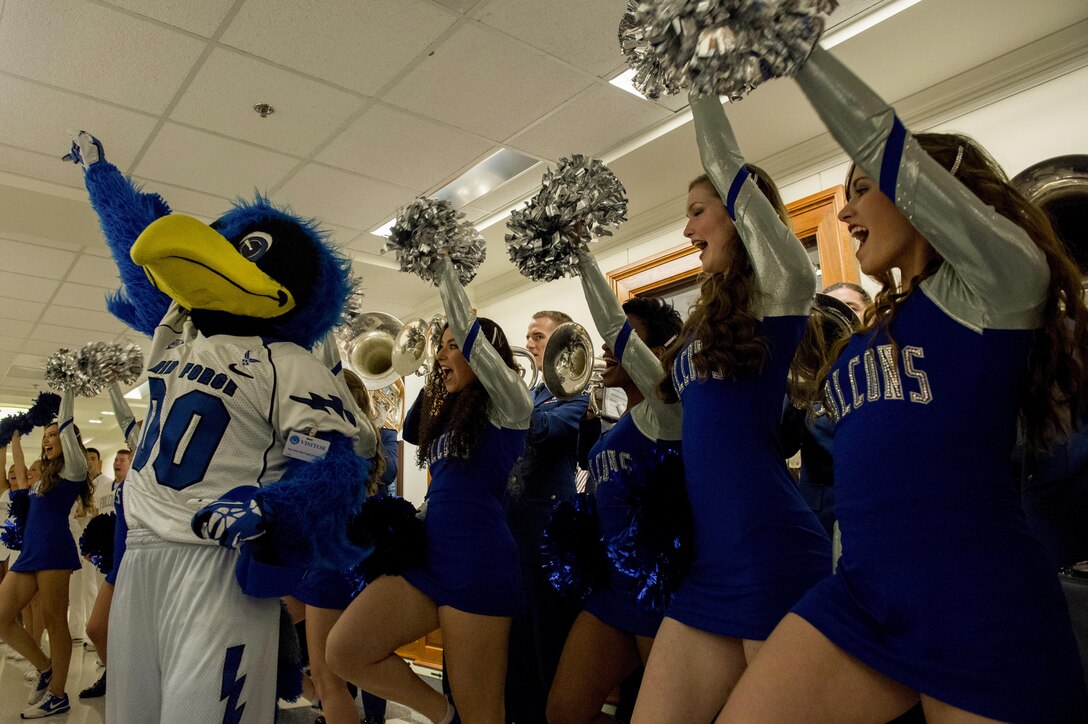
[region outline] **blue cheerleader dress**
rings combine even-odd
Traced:
[[[833,455],[843,553],[836,574],[813,589],[793,610],[840,648],[883,674],[931,698],[988,718],[1020,722],[1084,722],[1088,703],[1066,602],[1040,542],[1032,535],[1021,507],[1011,460],[1032,347],[1042,321],[1049,271],[1045,258],[1024,230],[986,205],[918,145],[884,102],[818,46],[797,79],[835,136],[870,178],[857,193],[885,193],[943,258],[943,264],[900,303],[890,324],[854,337],[828,377],[824,407],[838,419]]]
[[[49,570],[77,570],[82,568],[75,541],[69,526],[69,515],[75,502],[86,485],[86,481],[61,479],[53,489],[44,494],[39,493],[40,482],[34,486],[29,497],[29,508],[22,550],[11,570],[15,572],[31,572]]]
[[[451,331],[463,355],[490,397],[488,419],[476,450],[470,459],[452,456],[448,431],[433,441],[427,453],[431,482],[425,505],[426,562],[423,566],[405,571],[403,577],[437,604],[480,615],[512,616],[523,608],[524,598],[516,545],[506,520],[501,499],[514,464],[523,451],[532,410],[532,400],[519,375],[502,360],[471,313],[471,305],[450,261],[441,259],[437,281]]]

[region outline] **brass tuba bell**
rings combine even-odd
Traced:
[[[382,312],[371,311],[361,314],[352,325],[353,339],[347,341],[347,355],[352,368],[358,373],[364,384],[370,391],[386,387],[401,377],[394,368],[392,362],[394,342],[403,325],[396,317]]]
[[[542,374],[545,385],[557,399],[570,399],[583,393],[595,378],[598,388],[604,367],[604,360],[594,356],[592,340],[583,326],[575,322],[569,322],[560,325],[553,331],[548,341],[543,355]]]

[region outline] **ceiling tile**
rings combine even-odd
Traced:
[[[215,196],[197,191],[152,180],[137,176],[133,178],[141,185],[143,191],[151,193],[158,193],[169,205],[172,211],[209,219],[217,218],[231,208],[233,202],[226,197]]]
[[[414,69],[384,97],[389,102],[500,142],[590,85],[592,81],[549,58],[476,23],[466,23],[457,29],[429,58]]]
[[[0,239],[0,256],[6,269],[17,269],[22,272],[53,279],[63,279],[76,256],[74,252],[66,251],[47,247]]]
[[[276,0],[247,0],[220,39],[222,43],[372,96],[457,20],[458,16],[425,0],[298,0],[291,2]]]
[[[135,170],[141,176],[229,198],[241,197],[253,198],[255,188],[263,191],[279,183],[297,163],[297,159],[271,151],[256,148],[247,144],[167,122],[162,128]]]
[[[87,255],[81,255],[75,264],[65,283],[74,281],[83,284],[97,286],[101,288],[114,289],[120,285],[117,268],[111,258]]]
[[[492,143],[456,129],[414,116],[392,107],[379,104],[369,109],[317,156],[318,161],[411,188],[421,192],[431,189],[494,147]]]
[[[34,330],[34,336],[38,341],[55,343],[54,351],[61,346],[73,348],[92,342],[109,342],[115,337],[115,333],[95,331],[75,327],[40,324]]]
[[[47,357],[55,352],[60,345],[55,342],[38,339],[29,339],[23,343],[22,351],[29,354]]]
[[[72,307],[67,307],[51,304],[40,321],[44,324],[51,324],[61,326],[73,326],[92,331],[117,334],[128,328],[124,324],[107,312],[94,309],[84,309]],[[97,305],[97,309],[104,309],[104,300]]]
[[[84,129],[101,139],[110,161],[123,168],[129,166],[155,125],[155,118],[20,79],[0,75],[0,97],[5,99],[0,106],[0,142],[47,154],[53,157],[56,167],[65,168],[59,160],[67,151],[70,144],[68,129]],[[69,166],[66,171],[77,180],[81,175]]]
[[[165,109],[205,47],[205,42],[100,5],[66,0],[7,0],[0,23],[0,70],[109,100],[137,109],[158,114]]]
[[[58,289],[52,300],[52,304],[86,309],[105,310],[105,302],[106,290],[99,286],[94,286],[67,281]]]
[[[479,21],[591,73],[603,77],[624,61],[618,39],[618,27],[627,5],[626,0],[501,0],[487,5],[477,17]]]
[[[312,163],[304,167],[285,184],[276,195],[277,202],[290,204],[295,212],[305,216],[312,216],[323,222],[367,230],[389,219],[398,208],[416,196],[412,190],[365,178],[318,164]]]
[[[6,288],[0,288],[0,292],[3,292],[4,296],[0,296],[0,309],[5,317],[31,322],[36,322],[45,308],[45,303],[29,301],[12,297]]]
[[[43,369],[49,356],[43,356],[23,353],[15,356],[11,364],[18,366],[32,368]]]
[[[42,243],[62,249],[78,250],[88,244],[99,243],[101,234],[98,222],[88,202],[84,191],[69,195],[52,195],[22,188],[5,188],[0,196],[0,235],[15,240],[34,243]],[[66,170],[77,178],[82,179],[82,172],[77,168],[71,167]]]
[[[510,145],[537,155],[554,160],[577,153],[589,156],[597,156],[650,126],[667,118],[672,114],[655,104],[604,83],[599,83],[552,115],[510,141]]]
[[[216,48],[207,59],[171,114],[171,119],[286,152],[307,156],[365,102],[362,98],[231,50]],[[272,115],[263,118],[252,109],[256,103],[268,103],[276,109]]]
[[[60,281],[31,276],[21,273],[0,270],[0,288],[5,296],[34,301],[43,302],[48,302],[59,285]]]
[[[322,221],[320,227],[329,233],[329,237],[333,244],[339,247],[348,247],[354,239],[365,233],[358,229],[337,225]]]
[[[230,8],[234,4],[234,0],[104,0],[110,4],[120,7],[205,37],[211,37]]]
[[[60,153],[39,153],[0,144],[0,168],[3,172],[25,177],[42,180],[75,188],[83,188],[82,174],[60,160]]]
[[[0,317],[0,337],[8,337],[16,339],[21,339],[29,336],[34,330],[35,324],[27,321],[14,319],[9,319],[5,317]]]

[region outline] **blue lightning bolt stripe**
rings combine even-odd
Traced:
[[[354,415],[346,409],[342,399],[332,394],[327,398],[318,395],[310,391],[308,398],[291,395],[290,399],[308,406],[315,410],[335,413],[350,424],[355,426],[356,422]]]
[[[238,675],[245,645],[237,645],[227,649],[224,666],[221,690],[221,701],[227,701],[222,724],[240,724],[245,707],[244,703],[239,704],[239,702],[246,677]]]

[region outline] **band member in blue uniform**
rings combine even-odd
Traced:
[[[580,278],[597,327],[606,341],[604,349],[605,368],[601,382],[606,386],[623,388],[629,405],[616,424],[599,439],[590,451],[588,469],[595,494],[602,536],[606,543],[630,525],[629,486],[648,483],[660,461],[659,452],[662,445],[678,448],[681,435],[681,406],[660,400],[657,389],[666,374],[658,358],[683,326],[680,314],[659,298],[630,299],[621,306],[593,258],[585,252],[580,259]],[[591,594],[567,638],[556,677],[549,695],[547,720],[551,722],[595,722],[604,719],[601,709],[611,691],[648,659],[663,613],[636,599],[638,585],[631,577],[611,567],[609,581]],[[683,479],[676,479],[675,486],[683,486]]]
[[[524,452],[514,469],[506,494],[505,508],[518,548],[527,603],[524,611],[512,620],[506,690],[507,718],[520,724],[544,724],[548,693],[557,669],[565,640],[578,613],[578,605],[558,595],[548,582],[542,570],[540,547],[544,528],[556,503],[574,497],[578,430],[588,406],[588,396],[580,395],[568,400],[558,400],[542,382],[532,390],[534,410]],[[534,314],[526,334],[526,348],[535,358],[539,369],[543,363],[543,354],[551,334],[558,325],[573,320],[563,312],[544,310]]]
[[[764,173],[745,164],[718,97],[692,97],[696,134],[706,175],[689,186],[685,234],[699,250],[705,282],[682,332],[664,359],[672,379],[661,387],[668,400],[678,398],[683,408],[683,463],[694,523],[694,562],[672,598],[654,644],[634,714],[634,722],[709,721],[720,711],[733,687],[775,625],[813,584],[831,573],[831,542],[800,495],[784,463],[779,432],[788,369],[804,330],[815,289],[815,272],[802,245],[793,234],[776,190]]]
[[[72,644],[68,623],[69,576],[80,567],[79,555],[68,524],[68,515],[78,498],[88,507],[93,499],[85,451],[73,422],[74,394],[66,390],[62,396],[57,422],[46,426],[42,439],[42,479],[31,489],[29,509],[21,554],[0,585],[0,637],[39,671],[27,702],[33,706],[22,713],[22,718],[41,718],[66,711],[71,707],[65,688],[71,656]],[[50,640],[50,653],[48,657],[22,626],[16,623],[16,616],[35,596],[39,595]]]
[[[408,418],[419,417],[418,437],[406,425],[405,440],[418,442],[420,463],[428,465],[432,480],[425,505],[426,562],[400,576],[382,576],[366,587],[347,609],[330,634],[326,656],[334,671],[371,693],[406,704],[435,722],[451,722],[455,711],[445,698],[421,680],[395,652],[397,648],[441,628],[449,681],[458,708],[465,721],[503,724],[503,689],[510,618],[522,605],[522,591],[515,544],[502,510],[501,497],[514,462],[523,449],[533,407],[503,331],[490,320],[473,318],[469,301],[449,260],[441,259],[438,278],[441,297],[449,321],[424,390]]]
[[[1065,601],[1043,549],[1024,521],[1010,460],[1020,418],[1028,440],[1041,447],[1056,427],[1084,402],[1086,314],[1077,273],[1041,212],[1011,188],[996,164],[972,141],[956,134],[909,134],[890,107],[826,51],[817,46],[796,77],[803,91],[855,164],[848,179],[848,202],[839,214],[857,241],[861,270],[884,281],[866,328],[853,336],[826,378],[825,406],[838,417],[834,451],[837,510],[844,547],[837,574],[818,584],[778,626],[723,713],[722,721],[888,720],[920,699],[928,721],[1083,722],[1088,703]]]

